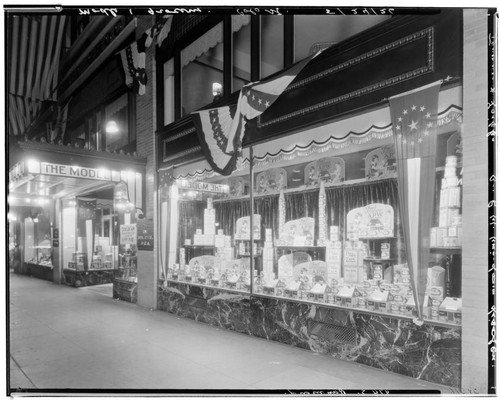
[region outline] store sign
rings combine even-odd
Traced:
[[[109,170],[75,166],[42,162],[40,164],[40,174],[50,175],[89,179],[109,181],[113,180],[117,180],[115,176],[120,174],[116,174]]]
[[[179,189],[191,190],[207,192],[220,193],[229,193],[229,185],[217,184],[212,183],[196,182],[182,179],[177,182]]]
[[[58,228],[54,228],[53,230],[52,237],[52,247],[57,248],[55,247],[59,247],[59,230]]]
[[[394,213],[393,208],[389,205],[376,203],[350,210],[347,216],[347,234],[349,240],[356,240],[360,238],[381,238],[394,236]]]
[[[137,228],[136,224],[129,224],[127,225],[121,225],[120,228],[120,244],[123,245],[133,245],[137,244]]]
[[[137,246],[138,250],[154,250],[154,231],[153,220],[144,219],[142,220],[138,220],[137,225]]]

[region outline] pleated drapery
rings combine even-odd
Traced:
[[[402,243],[402,229],[399,208],[397,179],[385,179],[376,181],[329,187],[325,188],[327,226],[335,225],[339,226],[340,240],[344,240],[344,232],[347,213],[353,209],[375,203],[387,204],[394,208],[395,228],[395,236],[399,242],[395,244],[398,249],[403,249],[401,254],[398,254],[399,262],[405,258]],[[305,191],[285,193],[286,215],[286,221],[308,217],[315,218],[315,239],[319,237],[318,205],[319,199],[319,189]],[[225,235],[233,236],[235,232],[237,219],[250,215],[250,198],[237,199],[215,200],[214,205],[216,216],[217,229],[223,229]],[[179,245],[183,245],[185,239],[192,239],[197,229],[203,229],[203,219],[205,203],[197,201],[180,201],[179,206]],[[262,239],[266,229],[272,229],[274,240],[278,239],[279,233],[279,193],[271,195],[261,196],[254,198],[254,213],[261,216]]]

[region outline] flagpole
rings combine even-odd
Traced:
[[[253,219],[254,213],[253,190],[253,146],[249,146],[249,155],[250,165],[249,169],[250,179],[250,293],[253,294],[254,272],[254,265],[255,261],[254,256],[254,249],[253,242],[254,238]]]

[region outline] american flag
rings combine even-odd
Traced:
[[[140,39],[119,52],[124,70],[126,79],[126,85],[133,88],[137,94],[142,95],[146,93],[147,76],[145,66],[146,56],[145,52],[152,44],[156,40],[159,47],[167,36],[170,31],[172,20],[172,15],[164,16],[151,28],[144,32]]]
[[[200,139],[201,146],[209,162],[215,171],[223,175],[229,175],[236,167],[237,156],[240,152],[245,131],[246,120],[251,120],[265,112],[277,99],[290,84],[311,59],[317,56],[319,52],[314,55],[303,60],[276,76],[266,80],[248,84],[242,87],[236,106],[228,106],[193,112],[192,117]]]
[[[436,142],[436,122],[438,110],[438,101],[441,82],[436,82],[421,88],[389,98],[395,146],[397,165],[399,203],[401,212],[408,265],[410,270],[419,319],[422,319],[422,312],[430,253],[430,231],[434,206]]]

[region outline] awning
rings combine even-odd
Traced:
[[[8,50],[6,63],[7,71],[6,76],[8,91],[8,135],[23,135],[28,127],[33,123],[42,111],[42,102],[56,101],[56,91],[58,80],[59,59],[62,47],[62,40],[67,16],[61,15],[9,15],[7,21],[7,36]]]
[[[18,142],[21,150],[18,162],[9,169],[9,182],[8,186],[9,204],[24,205],[30,204],[41,205],[48,203],[52,199],[67,198],[112,188],[119,182],[125,182],[128,186],[130,200],[137,207],[142,208],[143,193],[146,159],[132,155],[107,153],[61,145],[56,145],[32,141]]]

